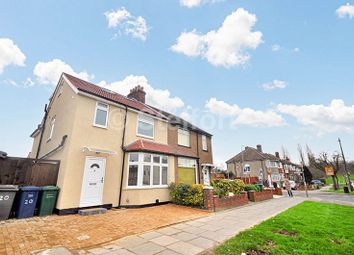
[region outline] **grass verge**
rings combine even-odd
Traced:
[[[235,255],[248,254],[252,255],[303,254],[337,254],[353,254],[354,246],[354,207],[344,206],[333,204],[307,201],[280,214],[275,217],[264,222],[247,231],[243,232],[216,248],[215,254],[220,255]]]

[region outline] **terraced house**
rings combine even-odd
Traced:
[[[58,179],[58,184],[60,191],[56,207],[59,214],[74,213],[80,208],[97,207],[129,207],[163,203],[169,201],[169,194],[168,185],[173,182],[194,183],[209,183],[210,169],[213,163],[212,152],[212,135],[184,120],[174,115],[150,106],[145,103],[146,94],[141,86],[134,87],[127,97],[85,81],[68,74],[63,73],[45,111],[43,121],[31,135],[34,139],[33,147],[29,157],[40,159],[55,159],[61,161]]]

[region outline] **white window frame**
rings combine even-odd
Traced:
[[[206,135],[202,135],[202,147],[203,151],[208,151],[208,145],[207,136]]]
[[[140,137],[151,139],[153,140],[155,136],[155,122],[153,118],[144,114],[138,114],[136,129],[136,135]],[[152,125],[153,133],[153,135],[152,136],[148,136],[143,134],[139,134],[139,122],[145,122],[143,123]]]
[[[177,133],[177,140],[178,140],[177,142],[179,146],[190,147],[191,147],[191,134],[189,130],[181,128],[178,128]],[[180,141],[179,137],[180,133],[181,132],[188,132],[189,139],[188,140],[188,145],[184,144],[181,144]]]
[[[53,117],[50,123],[50,127],[49,134],[47,141],[50,141],[52,139],[54,130],[56,117]]]
[[[93,122],[93,126],[101,128],[107,128],[108,124],[109,112],[109,105],[105,103],[98,101],[96,101],[96,104],[94,117]],[[106,121],[105,125],[101,125],[96,123],[96,117],[98,108],[100,110],[106,111],[107,116],[106,117]],[[106,108],[98,105],[100,104],[105,105],[106,107]]]
[[[139,152],[134,152],[127,154],[128,156],[128,165],[126,179],[126,189],[149,189],[164,188],[168,188],[169,176],[169,160],[168,155]],[[138,166],[137,185],[135,186],[129,186],[129,170],[130,166]],[[143,181],[144,167],[146,165],[150,166],[150,185],[143,185]],[[154,166],[159,166],[160,168],[160,178],[159,185],[153,185],[153,170]],[[166,184],[162,184],[162,169],[163,167],[167,167],[167,182]],[[130,162],[130,155],[132,154],[138,154],[138,161],[136,162]],[[151,162],[144,162],[144,155],[147,154],[151,155]],[[153,157],[155,156],[159,156],[160,158],[160,163],[154,163],[153,161]],[[162,163],[162,157],[167,157],[167,163]]]

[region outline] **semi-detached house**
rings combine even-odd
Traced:
[[[212,135],[184,120],[174,115],[150,106],[145,103],[145,93],[142,87],[138,86],[131,90],[127,97],[80,79],[69,74],[63,73],[45,111],[42,122],[32,134],[34,140],[30,157],[38,159],[51,159],[60,160],[60,167],[58,179],[58,184],[60,191],[56,207],[59,214],[75,213],[80,208],[97,207],[130,207],[162,203],[170,201],[168,186],[171,182],[180,183],[209,183],[210,179],[209,174],[213,163],[212,152]]]

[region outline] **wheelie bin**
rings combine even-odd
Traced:
[[[15,197],[18,190],[18,186],[14,185],[0,185],[0,220],[4,220],[8,219],[10,214]]]
[[[59,188],[55,186],[43,186],[45,187],[41,187],[41,192],[39,200],[40,205],[39,206],[39,216],[45,216],[50,215],[52,214],[56,203],[58,191],[59,191]]]
[[[19,218],[26,218],[31,217],[34,215],[34,211],[36,207],[39,192],[41,188],[40,187],[32,186],[25,186],[20,189],[20,195],[17,207],[16,213],[16,217]]]

